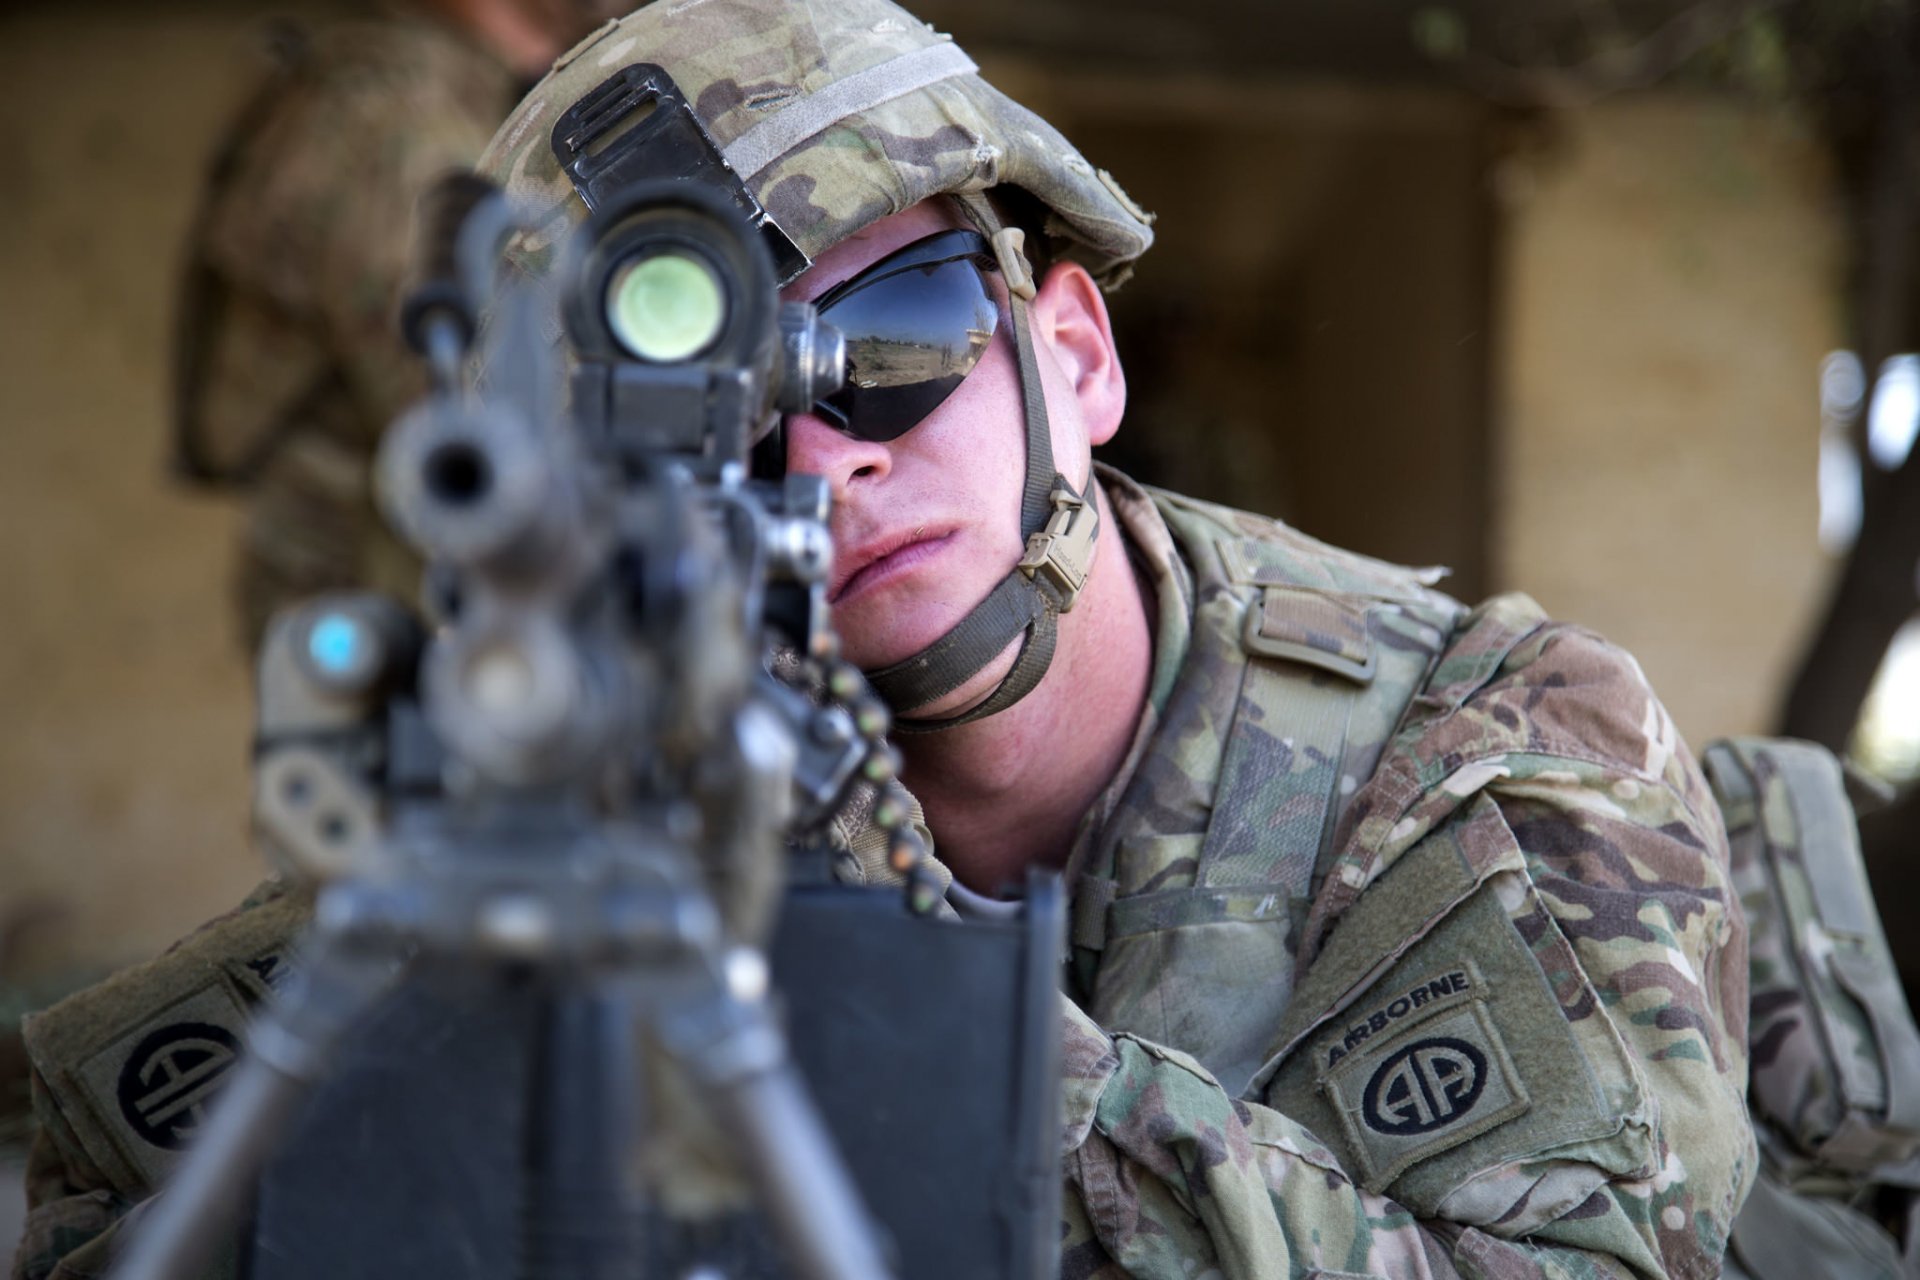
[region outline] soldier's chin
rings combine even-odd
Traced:
[[[873,672],[906,660],[931,645],[964,617],[964,611],[957,612],[948,605],[900,598],[904,593],[879,592],[833,609],[832,620],[841,637],[843,656],[863,671]]]
[[[858,620],[846,619],[837,610],[833,621],[840,630],[843,656],[864,672],[877,671],[909,658],[933,642],[940,634],[937,630],[929,632],[924,640],[917,640],[920,628],[906,629],[893,625],[883,616],[878,619],[879,626],[865,627],[856,625]]]
[[[890,709],[899,717],[919,719],[943,719],[963,713],[982,701],[996,689],[1011,669],[1020,651],[1020,641],[1017,637],[991,662],[953,691],[929,703],[914,707],[894,706]],[[843,655],[862,671],[870,674],[908,659],[938,640],[952,626],[951,622],[923,633],[919,630],[903,631],[888,637],[884,643],[872,643],[864,647],[843,634]]]

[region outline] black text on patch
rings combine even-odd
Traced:
[[[1464,968],[1444,972],[1407,989],[1348,1026],[1343,1036],[1332,1043],[1328,1050],[1327,1065],[1331,1066],[1372,1038],[1388,1032],[1416,1012],[1424,1013],[1442,1005],[1456,1003],[1460,998],[1471,994],[1474,984],[1472,975]]]

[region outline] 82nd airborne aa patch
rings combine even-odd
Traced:
[[[205,1111],[241,1052],[239,1038],[224,1027],[207,1022],[183,1021],[165,1025],[145,1036],[127,1056],[116,1081],[116,1097],[122,1117],[139,1138],[166,1151],[180,1151],[197,1132]]]
[[[91,1147],[103,1141],[121,1157],[146,1187],[158,1186],[196,1133],[241,1054],[246,1010],[222,983],[215,981],[117,1035],[80,1064],[77,1081],[89,1104],[85,1110],[63,1107],[81,1139]]]
[[[1369,1186],[1382,1186],[1428,1155],[1457,1145],[1528,1110],[1530,1100],[1487,1008],[1478,976],[1469,969],[1438,975],[1420,988],[1424,998],[1415,1007],[1410,994],[1394,998],[1353,1025],[1366,1033],[1348,1037],[1330,1050],[1331,1064],[1320,1085],[1337,1112]]]

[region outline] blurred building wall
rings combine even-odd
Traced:
[[[1512,157],[1494,174],[1507,209],[1502,268],[1495,582],[1531,592],[1554,614],[1591,625],[1634,651],[1690,741],[1770,728],[1792,662],[1821,603],[1830,564],[1817,544],[1818,362],[1840,345],[1841,213],[1822,152],[1794,121],[1772,111],[1707,97],[1658,94],[1610,100],[1558,119],[1541,149]]]
[[[243,893],[261,872],[246,846],[247,673],[234,639],[225,583],[234,520],[226,504],[190,495],[165,482],[170,296],[195,187],[219,121],[237,103],[247,76],[252,5],[175,4],[18,7],[0,15],[0,114],[13,123],[0,223],[0,531],[0,709],[0,957],[12,961],[0,979],[17,982],[142,958]]]
[[[1107,452],[1127,470],[1182,492],[1279,516],[1316,537],[1388,560],[1452,567],[1456,591],[1476,596],[1486,590],[1491,329],[1489,267],[1496,232],[1483,171],[1490,110],[1479,101],[1442,89],[1384,88],[1314,79],[1164,77],[1148,95],[1131,76],[1029,74],[1013,86],[1158,216],[1156,242],[1110,307],[1131,390],[1127,424]]]

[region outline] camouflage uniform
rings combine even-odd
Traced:
[[[1429,576],[1337,551],[1272,521],[1140,487],[1108,469],[1103,486],[1157,596],[1152,694],[1130,760],[1084,821],[1068,864],[1074,898],[1063,1152],[1069,1182],[1062,1276],[1715,1276],[1757,1159],[1746,1112],[1746,930],[1730,886],[1725,828],[1700,772],[1630,657],[1584,630],[1548,621],[1525,596],[1503,596],[1469,611],[1426,587]]]
[[[1145,490],[1108,471],[1104,488],[1157,593],[1151,698],[1129,764],[1090,813],[1069,862],[1075,890],[1063,1137],[1068,1195],[1062,1275],[1713,1276],[1755,1160],[1745,1113],[1745,932],[1728,885],[1725,833],[1698,771],[1629,656],[1509,595],[1467,612],[1407,571],[1328,548],[1272,521]],[[130,1062],[181,1025],[236,1025],[278,969],[297,910],[272,897],[153,964],[29,1024],[45,1133],[34,1165],[34,1213],[15,1275],[36,1278],[138,1201],[174,1156],[117,1121]],[[72,1275],[108,1256],[104,1237],[71,1254]],[[883,877],[884,853],[867,849],[870,879]],[[1316,696],[1331,716],[1300,715]]]
[[[418,362],[398,340],[394,310],[408,263],[415,199],[433,179],[448,169],[470,166],[519,95],[515,78],[496,59],[440,23],[397,15],[385,20],[342,24],[285,53],[284,64],[237,119],[212,174],[192,240],[180,322],[177,401],[180,459],[189,473],[235,483],[247,494],[236,576],[237,602],[247,637],[256,643],[273,610],[321,590],[367,585],[413,594],[418,571],[375,514],[369,490],[369,461],[384,427],[425,389]]]
[[[28,1213],[11,1268],[15,1280],[74,1280],[106,1274],[130,1210],[152,1193],[191,1136],[221,1077],[234,1060],[247,1017],[266,999],[286,971],[290,942],[311,912],[311,896],[270,881],[232,912],[208,923],[155,960],[129,969],[25,1022],[37,1126],[25,1176]]]
[[[1073,855],[1075,996],[1067,1028],[1069,1225],[1063,1275],[1480,1275],[1714,1276],[1755,1157],[1745,1113],[1745,930],[1729,890],[1724,828],[1698,770],[1631,658],[1585,631],[1548,621],[1526,597],[1503,596],[1468,612],[1424,586],[1422,576],[1328,548],[1271,521],[1137,488],[1109,472],[1106,492],[1154,578],[1159,601],[1153,690],[1134,765],[1090,816]]]
[[[1334,550],[1266,519],[1142,490],[1109,472],[1105,491],[1157,590],[1150,700],[1129,762],[1086,819],[1072,854],[1073,950],[1065,1031],[1063,1275],[1712,1277],[1752,1174],[1755,1147],[1745,1112],[1746,938],[1728,879],[1726,834],[1699,771],[1629,656],[1582,630],[1548,621],[1527,598],[1507,595],[1469,611],[1430,588],[1431,577]],[[664,65],[763,205],[812,254],[887,214],[939,194],[1018,185],[1047,205],[1052,246],[1112,285],[1152,240],[1146,216],[1052,129],[984,84],[958,50],[885,0],[673,0],[638,13],[573,50],[503,126],[482,167],[553,215],[514,252],[537,275],[582,209],[548,148],[558,114],[624,65]],[[119,1062],[153,1033],[133,1022],[38,1057],[55,1138],[96,1130],[113,1099],[86,1079],[82,1054]],[[82,1019],[77,1012],[41,1023],[40,1044]],[[207,987],[231,976],[225,961],[188,976]],[[135,1195],[69,1180],[75,1195]]]

